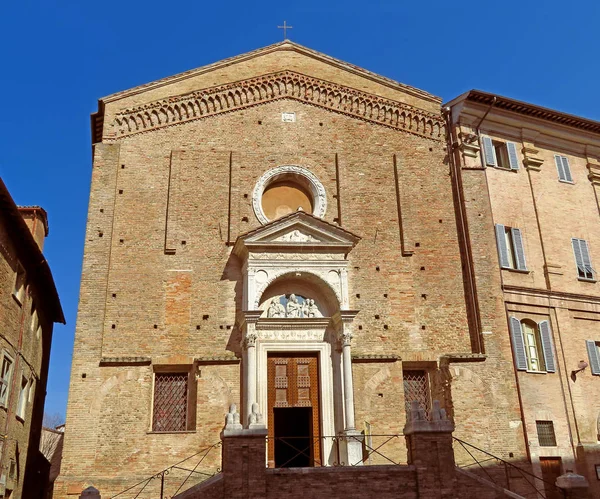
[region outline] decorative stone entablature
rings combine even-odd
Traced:
[[[290,71],[282,71],[226,85],[218,86],[168,98],[137,107],[125,109],[117,113],[111,126],[106,135],[107,139],[120,137],[157,129],[262,104],[284,98],[293,99],[353,117],[435,140],[440,142],[445,136],[444,124],[441,115],[430,113],[397,101],[382,98],[378,96],[323,80]]]

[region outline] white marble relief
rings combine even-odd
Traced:
[[[273,240],[273,242],[320,242],[320,240],[316,238],[309,234],[304,233],[299,230],[294,230],[285,234]]]
[[[294,294],[275,296],[271,301],[267,309],[267,318],[314,318],[323,317],[318,306],[313,299]]]

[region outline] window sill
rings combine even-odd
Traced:
[[[511,268],[505,267],[501,267],[501,270],[503,270],[515,273],[522,274],[528,274],[532,271],[526,269],[524,270]]]
[[[563,180],[559,179],[559,182],[562,183],[574,185],[576,183],[573,181]]]
[[[527,372],[529,374],[550,374],[546,371],[541,371],[528,370],[524,371]]]
[[[497,170],[518,173],[519,169],[513,169],[509,167],[499,166],[493,166],[491,167]]]
[[[12,297],[17,304],[21,307],[22,307],[22,302],[20,298],[14,293],[11,293]]]
[[[578,281],[582,282],[595,283],[598,281],[595,279],[590,279],[579,277],[578,276]]]
[[[22,417],[18,415],[15,415],[16,420],[17,420],[24,424],[25,423],[25,419]]]
[[[195,430],[175,431],[153,431],[152,430],[145,432],[148,434],[193,434],[198,432]]]

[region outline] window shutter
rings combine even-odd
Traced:
[[[585,274],[585,268],[583,260],[582,253],[580,247],[580,240],[576,238],[572,238],[572,243],[577,269]]]
[[[517,370],[527,370],[527,361],[524,344],[520,321],[514,317],[510,317],[510,323],[511,337]]]
[[[566,180],[564,169],[561,158],[558,154],[554,156],[558,172],[559,180]]]
[[[589,358],[590,362],[590,368],[593,375],[600,375],[600,356],[598,352],[598,348],[595,341],[591,340],[586,340],[586,344]]]
[[[495,226],[497,243],[500,265],[503,268],[510,268],[510,264],[508,252],[505,235],[505,229],[504,225],[500,224],[496,224]]]
[[[511,170],[518,170],[519,168],[519,161],[517,149],[516,144],[512,142],[507,142],[506,144],[507,148],[510,166]]]
[[[511,228],[512,239],[513,241],[517,267],[518,270],[527,270],[525,257],[524,252],[521,230],[516,228]]]
[[[564,180],[571,182],[572,182],[572,178],[570,170],[570,167],[569,162],[567,157],[561,156],[560,159],[561,159],[564,175],[565,176]]]
[[[549,321],[543,321],[539,323],[539,327],[541,340],[545,363],[547,372],[556,372],[554,357],[553,355],[552,344],[551,331]]]
[[[484,151],[485,161],[486,165],[491,166],[496,166],[496,162],[492,140],[490,137],[483,136],[482,138]]]
[[[587,241],[580,239],[579,244],[581,255],[583,265],[586,273],[593,277],[593,270],[591,264],[591,260],[589,255],[589,251]]]

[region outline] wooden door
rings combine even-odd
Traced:
[[[281,466],[309,466],[320,465],[321,460],[320,429],[320,420],[318,360],[317,354],[278,354],[268,357],[268,429],[269,441],[268,458],[270,467]],[[293,464],[299,462],[292,456],[282,461],[281,457],[276,455],[276,449],[283,447],[307,458],[302,464]],[[301,438],[289,429],[294,428],[304,428],[303,432],[307,432],[306,438]],[[282,421],[282,418],[302,418],[297,421]],[[286,408],[306,408],[303,410],[283,410]],[[277,434],[277,431],[290,433],[285,435]],[[275,422],[278,417],[280,422]]]
[[[540,461],[542,473],[542,477],[544,481],[544,487],[546,499],[563,499],[563,495],[556,486],[552,486],[551,484],[555,484],[556,478],[562,474],[562,465],[560,457],[540,457]]]

